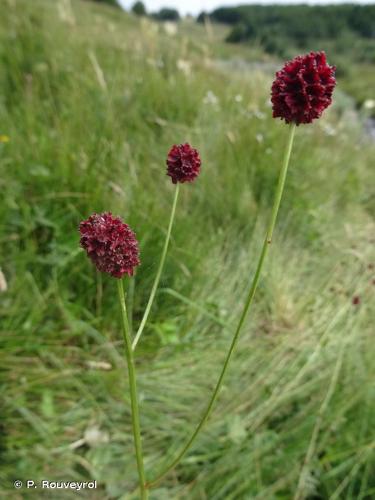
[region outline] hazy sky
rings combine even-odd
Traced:
[[[285,3],[289,4],[296,3],[324,4],[325,3],[344,3],[342,0],[317,0],[313,1],[303,0],[261,0],[257,1],[225,0],[143,0],[144,5],[145,4],[148,11],[156,11],[163,7],[172,7],[177,9],[182,14],[190,13],[195,15],[203,10],[210,11],[220,6],[239,5],[239,4],[260,3],[266,4]],[[129,8],[136,0],[118,0],[125,8]],[[374,3],[372,1],[364,2],[360,0],[349,0],[345,3]]]

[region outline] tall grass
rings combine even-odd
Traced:
[[[268,98],[272,75],[257,70],[240,72],[222,70],[215,60],[215,42],[196,27],[192,38],[187,27],[173,38],[160,28],[107,7],[84,2],[3,1],[0,22],[0,133],[9,136],[10,142],[0,144],[2,201],[0,207],[1,268],[9,285],[0,300],[2,388],[1,494],[15,498],[14,479],[98,480],[99,490],[81,492],[90,498],[133,498],[137,480],[133,454],[128,389],[122,352],[119,314],[114,281],[97,275],[78,247],[77,223],[93,211],[110,210],[135,228],[141,244],[142,265],[137,272],[132,321],[138,325],[153,280],[166,230],[174,190],[165,174],[165,154],[172,143],[188,140],[201,151],[204,166],[198,182],[182,190],[177,219],[162,283],[137,355],[147,473],[153,476],[172,453],[180,448],[197,422],[215,382],[260,249],[288,127],[271,119]],[[291,499],[298,489],[301,498],[368,499],[375,495],[374,470],[374,345],[372,335],[374,201],[372,197],[374,147],[363,134],[360,123],[338,86],[335,104],[322,120],[311,126],[299,127],[280,218],[265,275],[219,401],[204,432],[176,471],[151,493],[152,499]],[[57,491],[56,498],[73,498],[75,492]],[[38,490],[37,496],[51,498],[51,491]]]

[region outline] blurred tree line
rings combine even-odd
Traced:
[[[180,18],[179,13],[176,9],[170,8],[162,8],[157,12],[152,13],[148,14],[145,6],[142,1],[138,0],[132,6],[131,10],[135,15],[140,16],[145,16],[149,15],[153,18],[159,21],[178,21]]]
[[[357,49],[358,55],[364,61],[375,62],[375,5],[359,5],[349,4],[318,6],[311,6],[310,5],[250,5],[218,8],[209,14],[201,13],[198,18],[198,22],[204,22],[206,15],[213,21],[234,25],[226,40],[231,43],[248,42],[259,42],[267,52],[283,56],[287,55],[287,48],[292,45],[304,49],[309,49],[313,42],[332,40],[339,52],[352,51]],[[358,44],[358,39],[362,40]]]
[[[148,13],[144,4],[141,0],[138,0],[132,5],[131,10],[135,15],[140,16],[149,16],[159,21],[179,21],[180,17],[178,10],[171,8],[161,8],[158,12]],[[92,0],[101,3],[105,3],[113,6],[120,7],[118,0]]]
[[[171,8],[162,8],[157,12],[149,14],[155,19],[161,21],[178,21],[180,18],[179,12],[175,9]]]

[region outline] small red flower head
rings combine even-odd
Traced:
[[[276,73],[276,78],[272,84],[271,97],[273,108],[273,118],[279,117],[288,123],[293,122],[298,125],[302,123],[311,123],[314,119],[319,118],[324,110],[331,104],[333,90],[336,84],[335,75],[336,68],[327,64],[325,52],[312,52],[306,55],[296,57],[291,61],[287,62],[281,70]]]
[[[134,233],[127,224],[123,223],[119,217],[113,217],[111,213],[105,213],[101,214],[93,214],[88,219],[81,222],[79,227],[80,235],[80,245],[85,249],[87,254],[99,271],[107,273],[117,278],[121,278],[124,274],[133,275],[133,268],[140,264],[138,244]]]
[[[198,151],[190,146],[187,142],[186,144],[174,145],[169,152],[167,158],[167,175],[171,177],[173,183],[182,182],[180,183],[191,182],[198,176],[200,172],[201,160]]]

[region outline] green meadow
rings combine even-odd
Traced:
[[[0,20],[0,265],[1,269],[0,316],[1,409],[0,432],[0,498],[138,499],[136,469],[131,428],[129,392],[115,279],[97,273],[79,246],[78,223],[93,212],[109,211],[122,217],[137,232],[142,260],[129,301],[134,327],[139,324],[158,265],[173,198],[173,186],[166,174],[165,157],[171,145],[188,141],[202,153],[202,173],[195,183],[183,184],[166,265],[149,321],[136,353],[146,477],[153,478],[190,437],[216,382],[257,263],[266,228],[288,132],[286,124],[273,118],[269,98],[274,72],[283,63],[262,53],[259,48],[223,44],[224,27],[183,21],[176,30],[145,18],[140,19],[114,8],[85,1],[2,0]],[[333,104],[319,121],[297,128],[286,187],[273,242],[255,299],[218,401],[205,428],[179,466],[151,491],[150,500],[368,500],[375,498],[374,275],[375,258],[374,141],[365,129],[366,110],[356,108],[353,89],[360,87],[369,103],[374,99],[373,73],[346,72],[344,84],[338,81]],[[14,489],[14,480],[97,481],[96,490]]]

